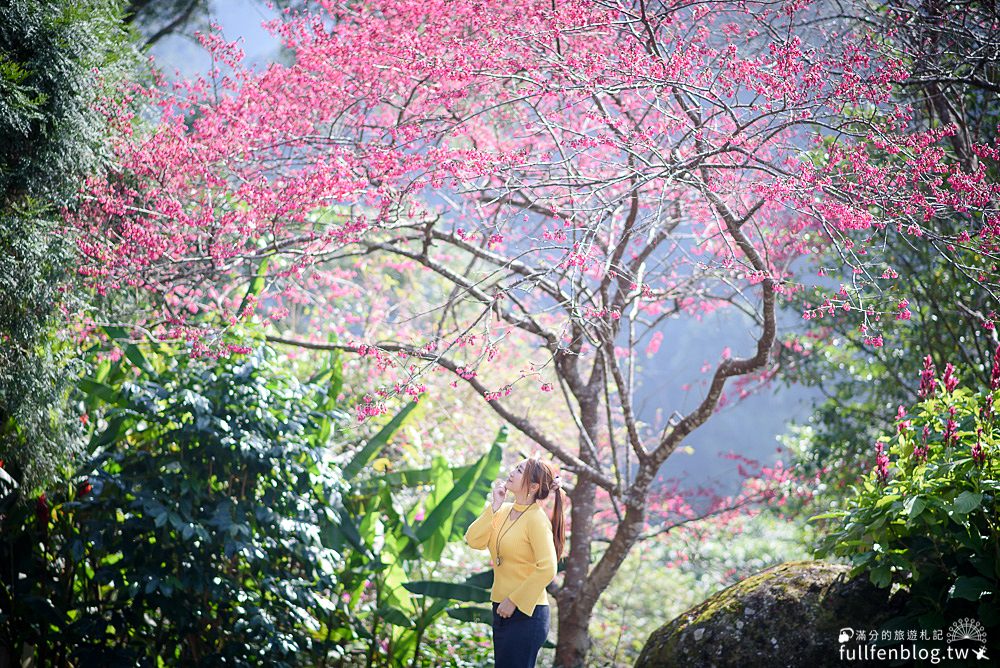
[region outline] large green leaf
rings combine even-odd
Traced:
[[[432,465],[433,489],[424,502],[425,509],[429,512],[433,512],[455,489],[455,477],[446,459],[440,456],[435,456]],[[446,547],[451,530],[452,516],[447,516],[444,523],[440,524],[430,535],[422,538],[418,535],[415,539],[422,545],[425,558],[433,559],[440,555]],[[462,479],[467,473],[463,473],[458,479]],[[475,467],[474,463],[467,471]]]
[[[416,621],[416,625],[419,630],[427,629],[447,608],[451,602],[447,600],[438,600],[426,609]]]
[[[891,583],[891,574],[887,566],[879,566],[879,567],[872,569],[869,574],[870,581],[880,588],[887,588]]]
[[[425,558],[433,560],[439,558],[445,544],[454,535],[457,526],[462,533],[482,508],[483,501],[491,486],[492,481],[498,474],[502,456],[501,445],[506,441],[506,429],[502,429],[488,452],[475,463],[457,482],[439,503],[438,502],[415,532],[420,543],[428,543],[425,549]]]
[[[320,534],[322,543],[325,547],[341,552],[347,543],[363,554],[367,554],[368,550],[362,538],[359,530],[353,519],[347,511],[342,508],[334,512],[336,519],[326,519],[322,525]]]
[[[500,428],[488,454],[486,465],[470,487],[469,492],[462,504],[456,508],[456,512],[452,527],[451,538],[461,538],[467,528],[478,516],[482,512],[484,505],[484,500],[490,493],[493,483],[499,475],[502,462],[503,450],[508,438],[508,431],[506,426]]]
[[[493,617],[492,607],[486,608],[472,607],[465,607],[451,608],[447,609],[447,614],[451,617],[460,621],[467,622],[480,622],[488,625],[492,625],[492,615]]]
[[[484,589],[466,584],[453,583],[427,580],[408,582],[403,586],[411,593],[440,598],[469,602],[484,603],[490,601],[490,592]]]
[[[102,328],[109,337],[116,340],[125,340],[129,339],[128,332],[122,327],[109,325]]]
[[[961,514],[967,514],[980,507],[982,499],[982,494],[966,490],[957,496],[954,502],[954,512]]]
[[[421,485],[431,485],[435,480],[435,469],[431,468],[413,469],[398,471],[384,475],[376,481],[366,481],[358,485],[359,490],[363,492],[372,489],[382,482],[392,488],[413,487]],[[449,469],[454,477],[462,477],[473,465],[466,465]]]
[[[391,645],[391,654],[388,665],[395,666],[404,666],[413,665],[412,658],[417,647],[417,633],[412,630],[408,629],[404,632],[394,634],[395,637]],[[418,620],[414,620],[415,626]]]
[[[130,342],[129,333],[124,328],[115,326],[105,326],[102,330],[112,339],[118,341],[122,344],[122,348],[126,358],[134,365],[148,375],[154,374],[155,370],[145,355],[135,343]],[[154,345],[153,349],[159,352],[160,346]]]
[[[926,501],[920,496],[912,496],[904,504],[903,510],[908,514],[909,519],[913,519],[920,515],[926,507]]]
[[[433,488],[424,503],[426,509],[433,509],[445,499],[454,486],[456,477],[446,458],[440,455],[434,455],[432,462],[432,482]]]
[[[405,612],[390,606],[381,606],[376,612],[383,620],[395,626],[407,628],[413,627],[413,621]]]
[[[972,601],[978,601],[984,596],[993,593],[995,589],[995,583],[981,577],[975,576],[976,577],[961,576],[956,579],[953,587],[950,593],[950,598],[960,598]]]
[[[152,375],[154,371],[152,366],[137,345],[130,343],[124,346],[124,352],[126,357],[138,368],[148,375]]]
[[[491,589],[494,581],[494,573],[492,569],[480,572],[465,579],[465,584],[485,589]]]
[[[119,402],[119,396],[115,389],[103,383],[97,382],[88,378],[82,378],[77,381],[78,388],[90,397],[94,397],[108,404],[115,404]]]
[[[106,429],[100,432],[95,432],[88,446],[88,450],[92,453],[98,449],[116,441],[122,436],[126,424],[127,416],[119,414],[111,418]]]
[[[343,381],[343,374],[341,357],[338,351],[332,351],[326,365],[321,369],[308,381],[307,385],[318,386],[327,385],[324,389],[318,392],[317,410],[314,418],[316,422],[316,429],[313,441],[318,447],[325,447],[333,434],[336,420],[342,416],[337,409],[339,395],[342,389]]]
[[[379,431],[351,461],[343,470],[343,476],[345,480],[352,480],[386,445],[391,437],[402,425],[409,415],[417,406],[417,402],[410,402],[394,416],[390,422]]]
[[[993,601],[987,598],[980,602],[977,609],[979,621],[988,627],[995,627],[1000,625],[1000,606],[998,606],[994,597]]]
[[[328,384],[329,388],[326,393],[335,400],[342,390],[343,378],[342,359],[339,350],[334,350],[330,352],[328,362],[311,377],[307,380],[308,384]],[[331,343],[335,342],[335,339],[330,339]]]

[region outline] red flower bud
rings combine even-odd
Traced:
[[[36,500],[35,511],[37,520],[43,525],[47,525],[51,518],[51,511],[45,493],[41,493]]]
[[[931,356],[927,355],[924,359],[924,364],[920,380],[920,387],[918,392],[918,396],[923,399],[933,397],[935,389],[935,375],[936,371]]]
[[[959,381],[954,375],[954,368],[951,363],[947,363],[944,374],[942,379],[945,387],[945,391],[949,393],[954,391],[958,385]]]
[[[1000,388],[1000,346],[998,346],[994,355],[994,361],[991,372],[991,378],[990,387],[992,391]]]
[[[880,483],[885,484],[888,479],[888,471],[889,457],[885,454],[884,445],[879,441],[876,445],[876,470],[878,479]]]

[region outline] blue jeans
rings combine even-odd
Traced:
[[[493,602],[493,619],[492,623],[494,646],[495,668],[534,668],[538,653],[547,638],[550,624],[549,605],[536,605],[533,613],[530,617],[517,608],[511,617],[505,618],[497,614],[498,603]]]

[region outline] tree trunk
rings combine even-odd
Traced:
[[[589,649],[589,639],[588,628],[595,606],[632,548],[638,541],[644,524],[646,491],[652,479],[651,469],[644,467],[640,471],[627,504],[624,519],[618,525],[616,533],[608,549],[594,568],[590,570],[580,587],[574,591],[574,597],[557,597],[559,608],[559,624],[555,663],[556,668],[580,668],[584,665]]]
[[[566,607],[560,601],[558,620],[558,639],[554,664],[554,668],[583,668],[590,645],[588,628],[594,605],[590,605],[586,610],[578,609],[573,606]]]
[[[569,549],[566,559],[563,585],[556,596],[558,607],[558,619],[556,653],[554,666],[560,668],[574,668],[584,665],[590,643],[588,628],[595,602],[588,603],[583,595],[590,573],[590,567],[594,516],[597,509],[596,498],[597,485],[581,477],[577,481],[572,496]],[[593,443],[597,443],[598,429],[598,401],[580,403],[581,424]],[[593,459],[586,435],[580,434],[580,459],[595,468],[599,465]]]
[[[555,666],[561,668],[575,668],[583,665],[590,645],[588,629],[594,605],[584,606],[583,590],[589,575],[592,525],[596,498],[596,485],[581,480],[577,484],[573,496],[570,548],[567,558],[563,585],[556,597],[558,606],[558,621]]]

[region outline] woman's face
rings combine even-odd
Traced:
[[[512,469],[506,482],[506,488],[516,494],[521,492],[525,485],[524,472],[527,463],[523,461]]]

